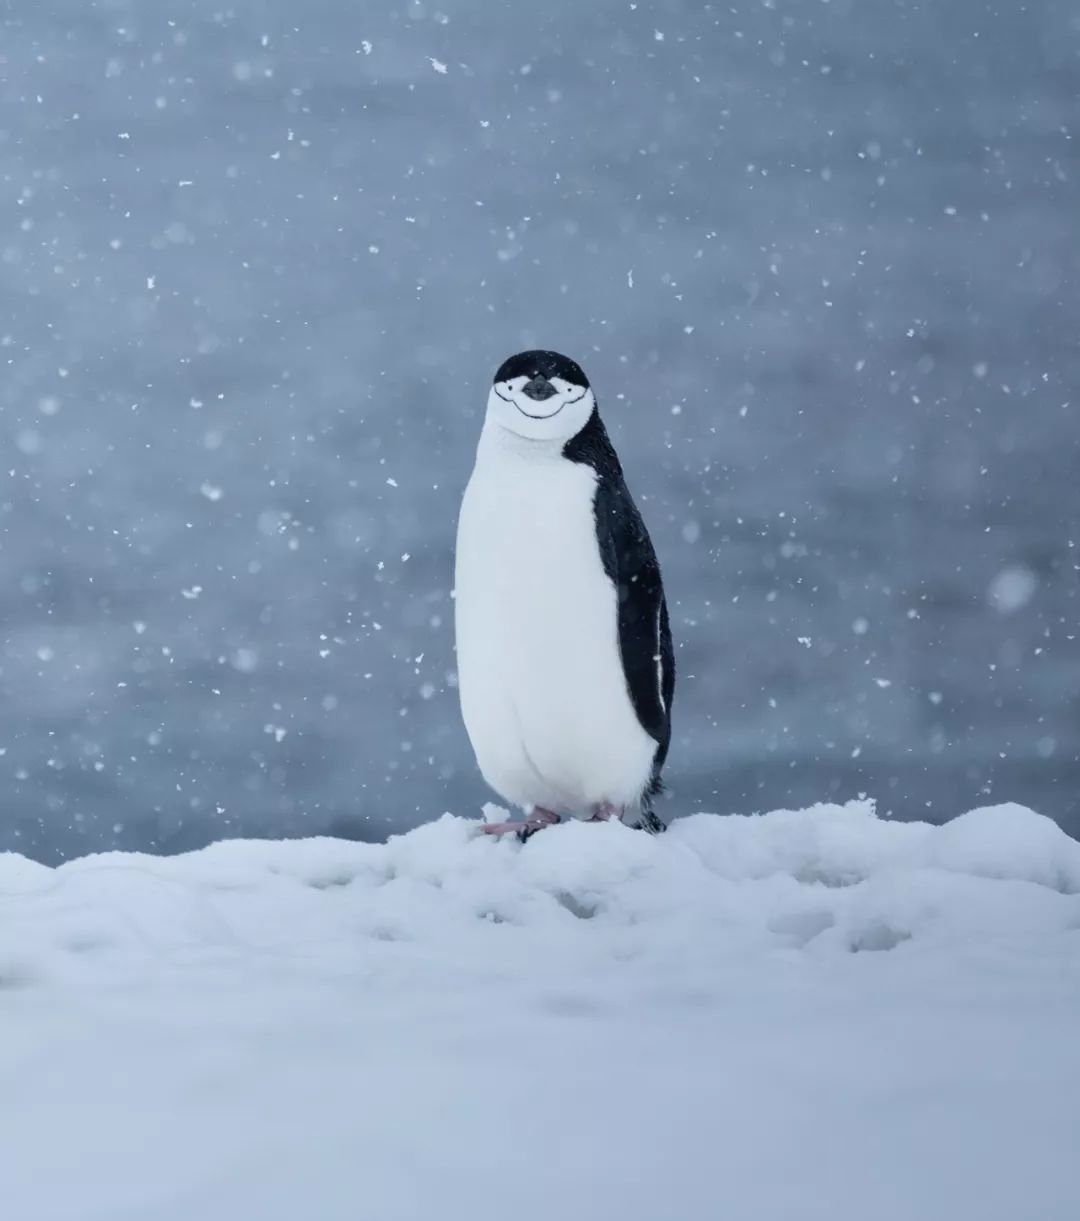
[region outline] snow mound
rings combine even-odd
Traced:
[[[482,963],[550,937],[564,955],[571,945],[593,953],[601,935],[581,923],[593,919],[644,953],[667,954],[672,934],[685,935],[684,960],[799,943],[822,953],[861,949],[889,928],[896,943],[915,939],[928,944],[1052,933],[1075,927],[1080,889],[1080,846],[1050,820],[1013,804],[977,810],[942,826],[879,820],[868,801],[747,817],[699,815],[676,822],[665,836],[653,838],[616,825],[569,823],[534,837],[526,846],[477,836],[477,822],[449,816],[378,845],[323,839],[296,841],[224,841],[196,853],[170,858],[114,853],[85,857],[51,870],[14,854],[0,854],[0,894],[8,901],[0,936],[0,979],[58,979],[86,972],[88,956],[99,950],[103,969],[138,973],[138,965],[187,948],[286,950],[317,945],[359,951],[365,940],[411,942]],[[496,941],[485,926],[508,926]]]
[[[1072,1165],[1072,1096],[1080,1083],[1080,847],[1049,820],[1013,804],[974,811],[942,827],[881,821],[867,802],[748,817],[691,816],[656,839],[617,825],[563,824],[521,845],[477,835],[479,823],[449,816],[377,846],[330,840],[224,842],[179,858],[105,853],[49,869],[13,854],[0,855],[0,1167],[11,1215],[25,1220],[296,1218],[586,1218],[955,1218],[1076,1217],[1080,1200]]]

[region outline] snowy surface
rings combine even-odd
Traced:
[[[274,1221],[639,1219],[949,1219],[1072,1221],[1080,1212],[1075,1109],[1080,1080],[1080,846],[1048,820],[1014,805],[977,810],[941,827],[879,820],[867,804],[747,817],[691,816],[656,840],[615,825],[555,827],[522,846],[475,836],[476,823],[449,816],[379,846],[336,841],[226,842],[178,859],[116,854],[79,859],[52,870],[15,855],[0,856],[0,1164],[5,1216],[13,1221]]]

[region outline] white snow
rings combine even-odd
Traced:
[[[1015,613],[1029,603],[1038,589],[1038,578],[1032,570],[1024,565],[1013,565],[1000,571],[991,582],[987,592],[987,599],[989,604],[1004,615]]]
[[[978,810],[940,827],[877,820],[868,802],[747,818],[694,815],[655,839],[614,824],[557,826],[522,846],[475,835],[478,823],[447,817],[378,846],[327,840],[222,843],[181,858],[104,854],[49,869],[16,855],[0,856],[0,1215],[13,1221],[578,1221],[899,1221],[1074,1221],[1080,1214],[1077,1101],[1080,1078],[1080,847],[1048,820],[1014,805]]]

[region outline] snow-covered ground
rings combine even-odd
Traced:
[[[1049,821],[1014,805],[978,810],[939,828],[877,820],[867,803],[745,818],[695,815],[656,840],[615,825],[572,824],[543,832],[525,846],[475,836],[476,824],[448,816],[381,846],[332,841],[226,842],[182,858],[98,855],[49,870],[16,855],[0,856],[0,1208],[4,1221],[554,1221],[712,1221],[1073,1220],[1080,1215],[1080,847]]]

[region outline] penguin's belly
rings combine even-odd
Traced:
[[[596,477],[591,468],[560,459],[512,470],[475,471],[464,499],[458,535],[455,609],[460,696],[464,720],[482,773],[490,785],[510,802],[578,813],[599,802],[635,807],[649,780],[657,744],[639,724],[631,702],[619,652],[616,591],[602,567],[593,514]]]

